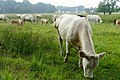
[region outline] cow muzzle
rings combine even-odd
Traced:
[[[89,70],[91,69],[86,69],[84,73],[84,76],[88,78],[93,78],[93,71]]]

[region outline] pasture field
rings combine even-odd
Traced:
[[[59,51],[59,45],[58,41],[57,32],[53,26],[53,24],[51,23],[45,25],[41,25],[41,23],[36,24],[36,23],[30,24],[32,23],[27,22],[22,27],[8,23],[2,22],[0,20],[0,80],[120,80],[120,27],[115,27],[117,26],[113,25],[113,20],[116,18],[120,18],[120,14],[116,14],[111,15],[100,15],[104,21],[106,23],[98,24],[91,23],[91,25],[93,32],[93,40],[96,52],[96,53],[105,52],[106,52],[106,56],[102,59],[101,58],[99,66],[95,69],[94,75],[94,78],[92,79],[85,78],[83,74],[83,70],[78,66],[78,51],[72,48],[71,53],[69,57],[68,63],[64,63],[63,61],[65,54],[65,42],[64,45],[64,56],[60,56]],[[46,15],[50,18],[52,16]]]

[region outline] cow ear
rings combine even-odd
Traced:
[[[79,51],[80,57],[83,58],[87,58],[85,59],[90,60],[90,57],[85,54],[85,53],[80,50]]]
[[[103,58],[106,53],[107,52],[103,52],[99,54],[98,55],[99,59]]]

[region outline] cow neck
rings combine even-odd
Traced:
[[[83,51],[87,54],[95,54],[95,51],[93,42],[91,32],[91,30],[87,28],[87,29],[82,30],[81,38],[82,50]]]

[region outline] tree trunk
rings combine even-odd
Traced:
[[[105,16],[105,12],[103,12],[104,14]]]
[[[112,12],[109,12],[109,14],[110,16]]]

